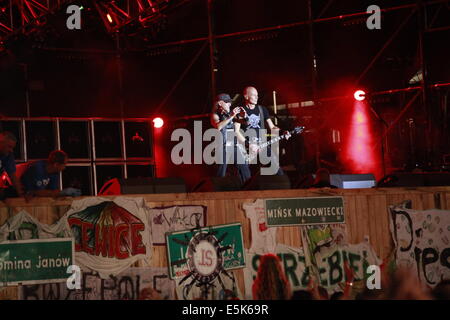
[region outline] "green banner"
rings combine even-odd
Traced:
[[[222,225],[207,227],[199,229],[175,232],[166,234],[166,238],[168,258],[169,274],[171,279],[183,278],[193,271],[203,273],[207,276],[221,269],[230,270],[245,267],[245,255],[242,231],[242,226],[239,222],[234,224]],[[210,253],[205,249],[210,249]],[[204,269],[202,270],[193,270],[195,269]],[[193,250],[194,254],[191,254]],[[199,251],[205,251],[204,253]]]
[[[328,224],[345,223],[344,206],[344,202],[342,197],[319,197],[309,198],[266,199],[264,202],[267,221],[267,226],[282,226],[303,225]]]
[[[71,238],[60,238],[56,239],[39,239],[15,241],[7,241],[0,243],[0,286],[7,285],[30,284],[57,282],[66,281],[71,274],[67,274],[67,267],[73,264],[73,242]]]

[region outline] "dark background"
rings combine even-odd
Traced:
[[[295,116],[281,121],[281,126],[291,128],[299,124],[306,124],[310,131],[286,146],[289,155],[284,164],[292,164],[312,173],[322,160],[338,163],[340,147],[331,142],[330,131],[340,130],[345,140],[351,100],[325,98],[342,97],[361,87],[370,92],[407,88],[408,82],[421,67],[421,48],[419,43],[422,17],[416,12],[411,15],[411,8],[400,8],[382,14],[382,30],[368,30],[366,26],[367,15],[326,20],[333,17],[366,11],[369,5],[378,4],[382,9],[418,3],[413,1],[312,0],[312,17],[317,20],[311,27],[308,23],[308,0],[214,0],[212,13],[214,34],[218,35],[214,48],[216,92],[211,91],[210,57],[208,44],[205,40],[169,45],[165,43],[208,37],[208,13],[206,0],[176,1],[168,2],[175,4],[151,30],[108,32],[91,1],[72,1],[85,7],[82,13],[82,29],[71,31],[65,28],[65,6],[48,18],[46,25],[30,35],[19,34],[3,38],[0,55],[0,114],[6,117],[27,117],[26,90],[29,94],[30,117],[130,117],[149,118],[155,115],[164,116],[168,133],[174,127],[191,127],[191,122],[174,120],[180,117],[209,113],[213,96],[219,92],[240,93],[246,85],[258,87],[262,105],[272,105],[272,91],[277,91],[278,105],[311,100],[321,101],[314,107],[292,109],[286,115]],[[437,166],[442,165],[442,157],[449,149],[448,86],[428,90],[426,106],[421,96],[395,125],[388,135],[388,167],[394,169],[419,164]],[[428,84],[450,82],[450,63],[449,28],[423,33],[423,50]],[[411,97],[412,91],[376,96],[369,103],[387,124],[391,124]],[[446,27],[450,18],[448,1],[428,5],[420,13],[426,16],[427,29]],[[233,33],[300,22],[305,23],[287,28],[237,34]],[[358,78],[392,36],[390,43],[358,83]],[[374,132],[378,138],[384,126],[374,117]],[[313,72],[312,52],[316,56],[317,72]],[[204,127],[208,127],[208,119],[204,118]],[[179,80],[179,85],[170,93]]]

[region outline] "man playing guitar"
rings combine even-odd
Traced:
[[[246,134],[250,130],[256,131],[252,135],[262,140],[259,130],[268,128],[272,132],[277,132],[280,130],[273,122],[270,118],[267,108],[257,104],[258,102],[258,92],[255,87],[245,87],[243,94],[245,101],[244,106],[242,107],[245,112],[247,119],[239,121],[237,118],[234,122],[234,127],[238,142],[243,146],[247,142],[241,130]],[[250,155],[258,152],[259,148],[257,144],[250,142],[249,147]],[[238,168],[243,171],[247,171],[249,167],[248,162],[244,164],[238,164]],[[282,175],[285,174],[277,162],[277,164],[278,168],[277,175]],[[289,139],[291,133],[287,132],[283,138]],[[276,161],[275,157],[272,157],[272,161]]]

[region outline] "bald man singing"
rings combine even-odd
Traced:
[[[235,132],[239,142],[242,144],[246,144],[246,137],[255,137],[263,142],[265,137],[262,135],[264,129],[270,132],[278,134],[280,129],[275,125],[270,117],[269,112],[264,106],[258,105],[258,92],[256,88],[249,86],[244,89],[243,94],[245,100],[243,108],[246,114],[246,118],[234,122]],[[271,153],[269,147],[267,154],[271,160],[271,165],[275,165],[276,169],[275,173],[279,176],[284,174],[283,170],[279,167],[278,157],[274,153],[276,152]],[[258,145],[251,142],[249,144],[250,153],[254,153],[258,152]],[[241,172],[247,172],[244,167],[248,168],[248,164],[238,164],[238,166],[243,166]],[[289,134],[287,134],[287,138],[289,138]]]

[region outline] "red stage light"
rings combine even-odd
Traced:
[[[366,93],[362,90],[357,90],[354,94],[354,98],[358,101],[362,101],[365,100]]]
[[[106,15],[109,22],[112,23],[113,23],[113,20],[110,14],[109,13]]]
[[[159,128],[163,127],[164,123],[164,120],[162,119],[163,118],[157,117],[153,119],[153,124],[155,128]]]

